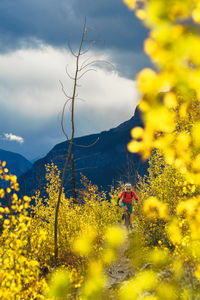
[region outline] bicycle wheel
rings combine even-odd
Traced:
[[[128,211],[126,211],[124,215],[124,224],[127,229],[128,231],[130,227],[130,215]]]

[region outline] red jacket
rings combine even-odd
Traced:
[[[133,201],[133,197],[136,201],[138,199],[135,193],[132,191],[129,192],[123,191],[119,197],[121,199],[122,197],[122,201],[125,203],[132,203]]]

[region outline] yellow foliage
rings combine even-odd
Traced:
[[[123,0],[123,2],[127,5],[129,9],[134,9],[135,7],[136,0]]]
[[[34,297],[38,299],[45,299],[42,292],[47,289],[47,284],[44,279],[39,279],[39,263],[34,256],[30,244],[28,236],[28,232],[30,229],[31,218],[28,216],[27,209],[29,207],[30,197],[24,197],[23,200],[18,198],[15,193],[14,188],[18,189],[18,185],[16,185],[16,177],[9,174],[10,186],[6,190],[7,196],[12,200],[11,210],[7,207],[0,207],[0,213],[3,214],[3,229],[0,238],[0,261],[1,265],[0,282],[0,299],[30,299]],[[42,243],[44,239],[39,239],[37,243],[36,247],[40,247],[40,243]],[[3,180],[7,174],[3,172],[0,173]],[[5,166],[5,162],[0,167]]]
[[[136,15],[149,29],[149,35],[144,44],[144,49],[154,64],[154,69],[146,68],[137,75],[138,87],[142,94],[140,106],[145,127],[132,129],[132,139],[128,146],[129,152],[140,153],[144,160],[150,158],[149,175],[139,181],[138,187],[139,203],[134,212],[134,216],[137,227],[128,251],[135,265],[136,275],[122,283],[116,289],[118,299],[184,299],[199,299],[200,259],[200,126],[200,55],[200,38],[199,34],[200,10],[200,0],[148,0],[123,0],[129,9],[134,10]],[[0,299],[69,299],[73,297],[78,300],[101,299],[107,284],[106,267],[116,259],[118,249],[125,239],[123,232],[118,226],[114,226],[120,219],[120,211],[115,207],[119,189],[111,190],[111,202],[107,201],[105,193],[100,191],[83,177],[84,190],[81,195],[83,204],[75,204],[62,193],[59,215],[58,241],[59,253],[59,264],[64,266],[50,276],[49,287],[45,278],[39,278],[41,265],[52,267],[54,248],[54,216],[60,181],[58,168],[52,164],[47,166],[47,183],[45,199],[37,192],[34,198],[35,204],[32,208],[32,218],[28,214],[30,199],[26,196],[19,200],[16,193],[19,189],[16,176],[10,175],[5,162],[0,164],[0,179],[7,183],[6,189],[0,189],[0,198],[10,197],[11,205],[6,207],[0,207],[0,216],[3,230],[0,239],[0,261],[2,267],[0,273]],[[141,264],[145,262],[150,263],[146,271]],[[157,155],[152,153],[157,149]]]
[[[65,299],[70,297],[66,297],[69,295],[71,282],[70,281],[70,276],[69,271],[68,273],[66,269],[58,269],[52,273],[50,278],[49,287],[49,291],[48,296],[52,299]]]
[[[142,117],[144,121],[144,129],[132,129],[132,139],[128,146],[129,152],[140,153],[144,160],[150,158],[155,148],[159,150],[163,158],[162,164],[158,156],[151,163],[149,177],[140,181],[139,186],[141,200],[143,207],[144,215],[140,212],[138,216],[138,222],[141,232],[146,231],[145,239],[160,237],[162,243],[158,243],[162,249],[165,243],[172,252],[171,259],[173,263],[173,274],[167,285],[164,281],[156,290],[154,295],[161,299],[195,299],[199,297],[198,285],[195,280],[195,276],[199,279],[199,264],[200,257],[199,253],[200,227],[199,209],[200,181],[200,128],[199,124],[200,114],[199,102],[200,94],[200,78],[199,74],[200,60],[198,54],[200,50],[200,40],[198,24],[200,20],[200,0],[172,1],[141,0],[135,2],[134,9],[136,14],[150,30],[149,35],[144,44],[144,49],[154,64],[156,69],[144,69],[137,76],[139,90],[142,92],[142,99],[139,106],[142,112]],[[169,211],[161,227],[159,220],[163,206],[163,211]],[[176,293],[176,289],[180,289],[179,297]],[[151,258],[154,262],[159,255]],[[166,289],[169,293],[169,297],[165,296]],[[152,218],[152,223],[148,221],[147,217]],[[190,283],[186,282],[189,276]],[[152,239],[150,246],[154,244]],[[160,254],[162,258],[163,248]],[[151,255],[156,252],[150,251]],[[134,295],[132,299],[138,298]]]
[[[125,235],[123,229],[121,227],[113,226],[108,228],[105,234],[105,240],[109,245],[111,247],[117,247],[122,244],[125,240]]]
[[[106,284],[106,277],[104,271],[104,267],[112,263],[116,257],[116,248],[124,242],[124,234],[119,227],[109,226],[117,222],[120,216],[116,203],[115,191],[113,189],[112,199],[113,205],[106,200],[105,192],[99,192],[96,186],[94,186],[83,177],[85,188],[82,193],[82,200],[85,204],[73,205],[72,199],[66,199],[63,192],[62,198],[61,209],[59,217],[59,264],[63,263],[63,268],[56,269],[49,275],[49,279],[41,276],[41,268],[46,266],[49,270],[53,266],[54,244],[54,215],[60,180],[58,168],[52,164],[47,166],[47,193],[48,197],[44,201],[37,192],[34,198],[35,203],[32,207],[32,217],[28,217],[28,209],[30,209],[30,197],[24,196],[21,200],[14,191],[14,187],[18,188],[16,177],[9,174],[10,185],[9,190],[3,191],[9,195],[11,200],[11,210],[6,206],[0,208],[0,214],[3,219],[3,229],[0,239],[1,244],[0,249],[0,261],[2,266],[0,276],[0,299],[31,299],[35,297],[37,299],[71,299],[71,295],[77,293],[77,289],[81,290],[82,299],[98,298],[103,291]],[[1,173],[1,178],[5,179],[6,174],[3,169]],[[82,272],[84,275],[87,270],[87,276],[83,279]],[[106,241],[107,245],[103,246]],[[92,259],[96,256],[96,260]],[[109,236],[109,231],[112,236]]]
[[[142,272],[137,274],[134,278],[127,282],[123,284],[122,285],[119,291],[119,299],[135,300],[141,298],[145,291],[153,290],[156,286],[158,282],[157,274],[155,272],[151,271],[144,271]],[[151,297],[154,295],[150,295]]]
[[[144,204],[144,211],[147,216],[151,218],[161,218],[165,219],[168,218],[168,209],[166,204],[160,201],[155,197],[151,197],[147,199]]]

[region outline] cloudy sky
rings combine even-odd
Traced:
[[[88,58],[87,62],[97,61],[105,61],[110,63],[96,63],[94,67],[95,71],[88,72],[80,81],[80,86],[78,90],[79,98],[76,102],[75,111],[76,137],[107,130],[118,125],[132,116],[139,97],[136,87],[135,76],[140,69],[151,65],[148,59],[143,52],[143,40],[147,35],[147,31],[128,9],[124,5],[121,0],[17,0],[0,0],[0,7],[0,144],[0,148],[19,153],[30,159],[43,156],[56,144],[64,140],[60,124],[62,109],[66,99],[62,91],[61,81],[66,92],[71,96],[73,83],[66,74],[66,67],[72,75],[75,70],[75,59],[68,49],[68,41],[75,52],[79,44],[85,16],[87,18],[88,40],[96,40],[92,48],[82,57],[82,63]],[[70,108],[67,108],[65,118],[65,129],[70,134]]]

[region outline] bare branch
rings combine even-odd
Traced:
[[[104,60],[96,60],[92,63],[96,63],[94,64],[99,63],[104,63],[110,65],[113,69],[117,69],[116,68],[113,64],[108,61]]]
[[[66,93],[64,89],[64,87],[61,81],[60,82],[62,89],[63,92],[67,99],[63,107],[62,112],[61,122],[61,126],[63,133],[67,139],[68,143],[69,142],[69,138],[64,128],[64,114],[66,106],[71,99],[72,101],[72,97],[69,97]]]
[[[93,65],[97,63],[104,63],[109,65],[114,69],[116,69],[114,65],[111,63],[105,60],[94,60],[90,62],[85,65],[83,65],[84,63],[82,65],[79,71],[81,71],[87,67],[91,65]]]
[[[87,49],[81,52],[80,54],[81,56],[86,54],[88,52],[90,52],[88,51],[92,48],[93,44],[97,41],[90,41],[84,40],[84,42],[89,42],[90,44]]]
[[[80,69],[79,70],[80,72],[82,68],[85,63],[93,57],[88,57],[88,58],[84,60],[82,64]]]
[[[77,78],[79,80],[87,73],[91,71],[93,71],[98,72],[94,69],[89,69],[87,70]]]
[[[75,78],[70,75],[68,71],[67,66],[65,68],[67,74],[70,79],[74,81]]]
[[[94,142],[88,145],[81,145],[74,143],[72,144],[78,147],[87,148],[94,146],[99,140],[101,138],[98,137]]]
[[[72,49],[69,41],[68,42],[68,48],[69,48],[72,55],[76,58],[77,58],[77,56]]]
[[[62,88],[62,91],[66,97],[66,98],[70,100],[71,99],[72,101],[72,97],[68,96],[61,81],[59,80],[60,83]]]
[[[69,142],[69,138],[66,132],[65,133],[64,124],[64,116],[65,108],[70,99],[68,99],[65,103],[63,107],[62,113],[61,124],[62,130],[64,134],[67,139],[68,143]]]

